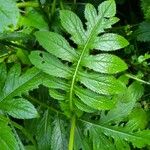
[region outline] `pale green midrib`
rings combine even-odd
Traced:
[[[100,124],[96,124],[89,122],[85,120],[80,119],[80,121],[86,123],[87,124],[91,124],[89,125],[95,126],[102,129],[112,131],[110,132],[114,132],[122,135],[123,134],[125,136],[129,136],[127,137],[133,138],[133,137],[137,139],[138,140],[143,140],[144,137],[141,137],[137,135],[134,135],[134,133],[128,133],[126,132],[113,129],[112,130],[110,125],[110,128],[106,126]],[[110,134],[110,136],[111,136],[111,135]],[[129,141],[129,140],[128,139],[128,141]]]
[[[0,102],[6,100],[10,98],[13,94],[14,93],[19,89],[23,87],[27,84],[32,80],[41,74],[41,72],[37,73],[34,77],[33,75],[33,78],[29,78],[31,79],[29,80],[21,85],[22,86],[19,86],[16,88],[11,92],[7,95],[6,93],[6,97],[5,95],[1,100],[0,98]],[[29,88],[29,90],[30,90],[30,89]]]
[[[83,56],[88,44],[89,39],[90,40],[89,38],[85,45],[82,52],[77,64],[74,74],[72,80],[71,85],[69,98],[71,99],[69,99],[70,105],[70,110],[74,109],[73,108],[72,104],[73,92],[75,82],[78,70]]]
[[[112,5],[110,3],[110,5],[105,11],[102,16],[101,16],[99,21],[95,25],[91,31],[91,32],[88,39],[87,40],[81,54],[77,64],[76,67],[73,77],[71,83],[70,93],[69,96],[70,109],[72,112],[73,108],[73,102],[72,104],[73,98],[73,91],[76,78],[79,68],[82,58],[83,57],[89,43],[89,42],[91,39],[93,35],[93,34],[95,31],[97,27],[101,21],[104,16],[105,12],[107,12],[107,9],[110,9],[108,8]]]

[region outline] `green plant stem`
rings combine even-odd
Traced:
[[[71,120],[71,127],[70,132],[69,145],[68,150],[73,150],[74,142],[75,126],[76,126],[76,116],[74,115]]]
[[[150,82],[145,81],[136,77],[136,76],[128,74],[125,74],[126,76],[133,79],[137,81],[145,84],[150,85]]]
[[[39,7],[39,4],[36,2],[19,2],[21,3],[17,3],[17,7],[19,8],[26,7]]]
[[[51,15],[53,16],[55,12],[56,8],[56,0],[53,0],[51,11]]]

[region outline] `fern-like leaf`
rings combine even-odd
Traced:
[[[123,127],[111,126],[107,125],[97,124],[86,121],[81,120],[83,121],[81,122],[84,122],[87,129],[88,130],[92,130],[91,132],[93,135],[93,129],[95,133],[96,132],[97,132],[95,136],[97,137],[100,133],[109,137],[111,137],[115,140],[124,140],[128,142],[132,142],[132,144],[136,147],[141,148],[147,145],[148,143],[149,145],[150,132],[149,130],[137,131],[136,132],[130,131]],[[100,147],[97,148],[100,149]]]
[[[114,17],[116,13],[116,6],[114,0],[108,0],[99,5],[98,12],[92,4],[87,4],[85,8],[85,14],[87,29],[85,30],[82,23],[80,19],[77,15],[72,12],[68,10],[64,10],[60,11],[61,23],[63,27],[71,36],[71,40],[77,45],[77,49],[71,47],[64,37],[55,33],[51,32],[39,31],[35,33],[36,38],[38,41],[49,53],[45,52],[37,51],[31,53],[30,58],[31,61],[35,66],[51,76],[55,76],[57,81],[64,82],[66,89],[61,88],[62,92],[59,93],[65,93],[64,97],[65,101],[69,103],[70,110],[72,111],[75,105],[82,110],[86,111],[84,106],[88,105],[87,106],[92,109],[101,109],[106,110],[112,108],[114,104],[110,99],[101,95],[105,95],[109,96],[118,94],[122,92],[126,89],[124,85],[111,75],[126,70],[127,66],[124,61],[116,56],[109,54],[103,54],[92,55],[91,52],[95,49],[99,51],[99,54],[102,50],[103,52],[114,51],[123,48],[129,44],[126,39],[119,35],[111,33],[105,33],[105,29],[109,28],[118,21],[118,18]],[[49,84],[50,89],[61,89],[58,87],[53,87]],[[56,99],[60,100],[60,95],[59,97],[57,93]],[[88,93],[95,96],[91,97]]]

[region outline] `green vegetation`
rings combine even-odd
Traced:
[[[0,0],[0,150],[135,150],[137,149],[150,150],[150,114],[149,105],[150,101],[149,97],[150,75],[150,65],[149,61],[150,57],[150,0],[133,1],[125,0],[88,0],[84,1],[46,0],[20,1],[22,0]]]

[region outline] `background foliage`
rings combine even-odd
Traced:
[[[150,112],[149,108],[150,104],[149,94],[150,78],[150,65],[149,61],[150,57],[149,51],[150,47],[150,0],[106,0],[44,0],[0,0],[0,149],[3,150],[94,150],[119,150],[142,149],[146,150],[150,149],[150,134],[149,125]]]

